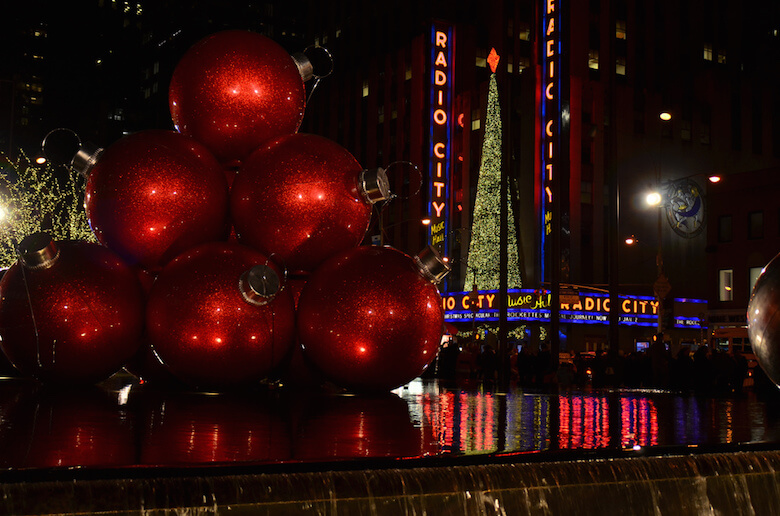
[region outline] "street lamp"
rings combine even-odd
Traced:
[[[662,226],[662,204],[663,198],[659,192],[651,192],[646,196],[646,201],[649,206],[658,208],[657,227],[657,232],[658,246],[656,258],[657,272],[657,278],[653,286],[657,301],[657,333],[663,333],[663,301],[670,289],[670,284],[663,271]]]
[[[657,270],[657,278],[653,286],[658,303],[658,334],[663,332],[663,314],[662,310],[663,302],[671,287],[663,269],[663,232],[662,215],[665,211],[676,234],[689,238],[693,237],[702,232],[705,220],[702,197],[698,185],[688,179],[696,176],[703,175],[698,173],[657,184],[659,190],[649,192],[645,199],[647,204],[658,209],[657,228],[658,249],[656,258]],[[717,183],[721,180],[721,176],[716,174],[709,174],[708,181],[712,183]]]

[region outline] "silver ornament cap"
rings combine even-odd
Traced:
[[[81,146],[74,156],[70,164],[71,169],[79,173],[86,178],[97,163],[103,153],[104,149],[90,142],[85,142]]]
[[[44,232],[36,232],[24,238],[19,245],[20,260],[23,266],[28,269],[45,269],[51,267],[57,260],[59,256],[59,249],[50,235]]]
[[[429,244],[425,249],[421,250],[414,258],[415,263],[418,267],[422,275],[431,282],[435,284],[440,283],[445,276],[451,271],[451,267],[446,263],[439,252]]]
[[[277,294],[281,291],[281,284],[279,276],[271,266],[264,264],[255,266],[243,273],[239,281],[239,288],[245,300],[252,304],[259,306],[265,305],[272,301]]]
[[[321,79],[328,76],[332,72],[333,66],[333,60],[331,55],[328,50],[323,47],[317,46],[311,46],[300,52],[296,53],[291,56],[297,67],[303,82],[306,82],[313,78]]]
[[[379,168],[368,170],[363,170],[360,175],[359,180],[359,191],[368,204],[372,204],[389,199],[391,196],[389,181],[385,169],[378,167]]]

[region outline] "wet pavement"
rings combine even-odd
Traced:
[[[780,404],[775,397],[766,399],[753,394],[715,398],[660,391],[615,389],[573,390],[490,389],[476,382],[450,386],[433,379],[417,380],[386,395],[364,396],[319,392],[294,393],[280,389],[214,394],[150,388],[127,375],[119,375],[99,386],[87,389],[55,389],[16,379],[0,380],[0,466],[7,471],[66,468],[132,468],[142,466],[170,466],[305,464],[362,459],[430,459],[452,457],[492,458],[509,454],[537,454],[541,457],[563,451],[650,451],[658,456],[668,448],[690,447],[727,448],[742,444],[780,445]]]

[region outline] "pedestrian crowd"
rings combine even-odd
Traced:
[[[557,385],[562,388],[580,388],[588,386],[595,388],[644,388],[673,390],[701,395],[718,395],[741,394],[750,371],[747,358],[737,350],[731,353],[702,346],[691,352],[691,348],[684,346],[674,355],[660,339],[655,338],[648,349],[627,354],[614,350],[599,350],[594,353],[574,352],[569,360],[553,361],[548,346],[542,343],[536,352],[528,351],[527,346],[511,345],[505,363],[505,377],[514,384],[526,387]],[[435,369],[435,375],[444,380],[472,380],[490,384],[498,381],[501,376],[497,342],[488,335],[488,339],[466,341],[461,344],[451,341],[441,349]]]

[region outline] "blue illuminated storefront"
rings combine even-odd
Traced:
[[[469,291],[443,293],[442,300],[446,321],[457,328],[466,329],[482,325],[492,326],[499,320],[501,307],[499,290],[484,290],[477,293]],[[569,303],[561,302],[559,320],[568,334],[588,333],[592,335],[603,333],[605,342],[611,308],[609,294],[602,292],[580,290],[575,297],[563,298]],[[633,351],[634,343],[650,336],[657,331],[658,319],[658,301],[652,296],[620,295],[619,325],[629,333],[624,351]],[[507,320],[516,326],[525,325],[531,332],[550,323],[551,309],[551,292],[528,289],[510,289],[507,294]],[[698,299],[675,298],[671,318],[665,321],[667,334],[673,335],[676,342],[700,342],[704,340],[703,331],[705,327],[703,314],[707,312],[707,301]],[[583,339],[569,339],[572,351],[580,349],[577,342]],[[472,298],[476,305],[472,309]]]

